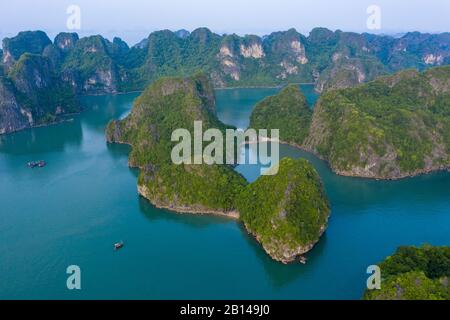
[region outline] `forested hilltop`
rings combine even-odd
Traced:
[[[332,169],[337,173],[343,175],[385,179],[395,179],[450,168],[450,66],[432,68],[422,73],[412,70],[402,71],[392,76],[382,77],[372,82],[352,88],[329,91],[321,96],[315,108],[309,134],[304,143],[305,148],[312,150],[328,161]]]
[[[450,300],[450,288],[449,284],[450,270],[450,247],[446,246],[442,247],[434,247],[426,245],[419,248],[415,247],[401,247],[392,255],[379,264],[382,279],[380,290],[366,290],[363,298],[366,300]]]
[[[173,164],[170,153],[177,143],[171,141],[172,132],[179,128],[186,128],[194,137],[194,121],[203,121],[203,130],[214,128],[224,131],[227,127],[216,118],[215,105],[213,86],[203,74],[188,78],[172,77],[158,80],[148,87],[135,102],[131,113],[123,120],[111,121],[106,130],[106,138],[109,143],[129,143],[132,147],[129,159],[130,166],[140,168],[138,183],[139,193],[157,207],[164,208],[174,211],[201,214],[215,214],[241,219],[247,228],[261,243],[272,258],[285,263],[292,261],[312,248],[326,229],[330,209],[320,178],[314,168],[305,160],[283,159],[280,164],[279,173],[273,176],[265,176],[250,184],[229,165],[212,164]]]
[[[215,87],[283,85],[289,83],[307,82],[316,84],[316,89],[321,92],[329,89],[349,87],[372,80],[376,77],[407,68],[424,69],[428,67],[450,63],[450,33],[434,34],[409,33],[400,38],[329,30],[324,28],[313,29],[309,35],[305,36],[292,29],[262,37],[254,36],[218,35],[205,28],[199,28],[190,33],[186,31],[174,32],[167,30],[153,32],[139,44],[131,47],[119,38],[110,41],[99,35],[81,38],[76,33],[60,33],[52,42],[45,33],[38,31],[21,32],[16,37],[4,39],[0,72],[0,134],[54,121],[60,115],[80,110],[75,101],[77,95],[125,92],[144,89],[147,85],[162,76],[187,76],[203,71],[211,78]],[[13,77],[19,74],[28,74],[33,76]],[[22,97],[35,96],[31,100]]]
[[[271,176],[261,176],[254,182],[248,185],[240,194],[237,199],[237,207],[241,215],[241,219],[248,231],[256,237],[257,241],[261,243],[264,249],[273,259],[286,263],[293,261],[297,256],[302,255],[311,250],[326,230],[330,213],[330,206],[320,178],[313,166],[306,159],[297,159],[285,158],[281,160],[278,174]]]
[[[141,169],[138,183],[140,194],[151,201],[155,206],[183,212],[212,213],[235,216],[235,198],[246,184],[246,180],[228,165],[202,165],[174,164],[171,158],[172,149],[179,143],[171,141],[172,134],[176,129],[183,128],[188,130],[194,138],[194,121],[202,121],[204,130],[212,128],[221,130],[224,134],[228,127],[218,120],[215,113],[214,91],[208,79],[202,75],[189,78],[161,78],[148,87],[136,100],[130,115],[123,120],[109,122],[106,132],[107,142],[123,143],[130,144],[132,148],[129,159],[130,166],[137,167]],[[200,155],[192,155],[191,163],[194,163],[193,158]]]
[[[306,98],[297,85],[289,85],[277,94],[273,96],[268,97],[257,104],[253,110],[250,119],[250,128],[257,129],[280,129],[280,140],[289,143],[300,146],[308,135],[309,129],[312,119],[313,112],[307,104]]]
[[[346,89],[330,90],[323,94],[318,101],[311,116],[303,95],[297,87],[288,87],[273,97],[269,97],[257,105],[252,113],[250,126],[258,128],[280,129],[280,137],[282,141],[304,148],[327,160],[334,172],[342,175],[383,179],[395,179],[450,168],[450,66],[433,67],[422,73],[412,70],[401,71],[391,76],[381,77],[369,83]]]

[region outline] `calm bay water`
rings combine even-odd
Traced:
[[[194,299],[198,298],[221,299],[281,298],[286,299],[359,299],[365,287],[367,266],[376,263],[391,253],[400,245],[419,245],[423,243],[450,245],[450,173],[439,173],[393,182],[386,182],[340,177],[332,173],[323,162],[308,154],[288,146],[281,146],[282,156],[303,157],[311,161],[322,177],[332,205],[332,216],[326,234],[308,256],[308,265],[293,264],[285,266],[271,260],[237,222],[210,216],[181,215],[153,208],[147,201],[139,198],[136,189],[137,171],[127,168],[128,146],[108,146],[104,139],[104,128],[109,119],[122,117],[129,111],[136,93],[117,96],[86,97],[83,102],[87,110],[72,121],[53,126],[34,129],[0,137],[0,298],[119,299]],[[226,123],[245,129],[253,105],[261,98],[275,93],[278,89],[235,89],[217,91],[219,117]],[[82,291],[66,290],[66,268],[70,265],[80,265],[82,274]],[[251,181],[257,178],[260,169],[255,166],[239,166],[238,170]],[[47,160],[47,168],[32,170],[25,167],[28,160]],[[112,251],[112,245],[121,240],[125,241],[125,248],[117,252]],[[311,87],[303,86],[311,104],[316,99]]]

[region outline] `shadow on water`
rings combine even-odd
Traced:
[[[0,135],[0,154],[3,153],[13,155],[29,155],[53,152],[64,151],[67,146],[80,146],[83,139],[83,132],[80,120],[76,115],[74,119],[45,127],[33,128],[10,134],[4,135]]]
[[[160,220],[165,221],[172,221],[178,223],[182,223],[195,228],[204,228],[219,223],[229,223],[233,221],[227,218],[218,216],[209,215],[183,214],[164,209],[158,209],[146,199],[140,196],[139,197],[139,207],[140,211],[147,220],[152,221],[156,221]],[[131,149],[131,146],[122,144],[107,144],[108,153],[114,158],[123,160],[128,162],[129,153]],[[134,176],[136,185],[140,170],[136,168],[132,168],[128,167],[129,172]]]
[[[27,155],[40,154],[52,152],[62,152],[68,146],[79,147],[83,141],[83,126],[103,135],[106,125],[110,120],[120,118],[130,110],[133,101],[139,93],[133,94],[110,96],[90,96],[81,98],[81,103],[83,107],[83,113],[71,116],[67,116],[65,121],[57,124],[47,126],[28,129],[14,133],[5,135],[0,135],[0,153],[15,155]]]
[[[125,159],[128,161],[129,154],[131,150],[131,146],[123,144],[107,143],[105,142],[108,152],[113,158],[120,159]],[[138,171],[139,170],[130,168],[130,169],[137,178],[138,175]]]
[[[139,205],[140,211],[144,216],[147,219],[152,222],[157,221],[167,221],[184,224],[190,227],[199,229],[208,227],[212,225],[233,223],[236,221],[223,217],[208,215],[189,214],[179,213],[171,211],[164,209],[159,209],[154,206],[146,199],[140,196],[139,199]]]
[[[81,102],[86,110],[83,119],[83,124],[93,131],[103,134],[105,128],[109,121],[124,118],[125,115],[129,113],[136,97],[139,96],[139,93],[129,93],[131,94],[113,95],[85,96],[81,98]]]
[[[288,264],[284,264],[274,260],[267,254],[259,242],[251,235],[247,231],[243,225],[239,223],[239,228],[243,237],[261,263],[264,269],[266,274],[270,280],[271,285],[275,288],[280,289],[294,282],[306,273],[315,268],[316,263],[318,263],[320,257],[323,253],[327,244],[327,234],[325,233],[311,251],[306,254],[307,262],[305,265],[301,264],[298,260]]]
[[[346,213],[353,214],[357,214],[367,208],[380,205],[387,206],[394,206],[398,203],[404,204],[404,198],[410,198],[408,194],[414,194],[413,198],[409,199],[409,205],[425,205],[443,197],[448,194],[450,200],[450,187],[448,183],[449,172],[441,172],[393,181],[388,181],[369,179],[340,176],[332,172],[326,162],[309,153],[291,146],[285,145],[280,145],[280,158],[286,157],[299,158],[303,158],[309,161],[319,173],[331,203],[337,205],[344,204],[349,209]],[[432,188],[427,187],[432,183],[434,187]]]

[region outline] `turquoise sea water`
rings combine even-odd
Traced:
[[[439,173],[393,182],[386,182],[340,177],[330,172],[325,163],[308,154],[288,146],[281,146],[281,155],[307,158],[316,167],[324,182],[332,207],[332,214],[327,232],[316,247],[309,253],[307,265],[293,264],[286,266],[272,261],[237,222],[218,217],[183,215],[153,208],[147,201],[138,197],[136,189],[137,171],[127,168],[128,146],[106,145],[103,132],[109,119],[122,117],[129,111],[136,94],[114,96],[87,97],[82,101],[87,110],[70,122],[25,131],[0,137],[0,298],[117,299],[239,299],[359,299],[365,287],[367,266],[376,263],[391,253],[400,245],[419,245],[423,243],[450,245],[450,173]],[[278,89],[234,89],[217,91],[219,117],[225,122],[244,129],[247,125],[252,106],[263,97],[275,93]],[[69,291],[66,287],[66,267],[77,264],[81,269],[81,291]],[[238,170],[250,180],[256,179],[259,171],[256,166],[239,166]],[[26,167],[28,160],[47,160],[47,168],[32,170]],[[311,87],[302,86],[310,102],[314,102],[315,97]],[[116,253],[111,246],[122,239],[126,246]]]

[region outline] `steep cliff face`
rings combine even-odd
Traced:
[[[421,70],[430,66],[438,66],[450,63],[450,33],[443,33],[438,35],[426,34],[422,34],[418,32],[411,32],[393,42],[388,54],[386,62],[391,70],[396,71],[413,67]]]
[[[8,133],[24,129],[30,126],[31,124],[25,110],[21,108],[16,98],[15,89],[10,81],[4,77],[0,77],[0,134]]]
[[[278,69],[276,76],[277,79],[284,80],[290,78],[307,78],[310,70],[304,66],[309,63],[305,48],[306,38],[294,29],[291,29],[285,32],[276,32],[269,35],[265,41],[265,49],[267,52],[268,58]]]
[[[218,85],[224,86],[231,81],[235,83],[250,81],[257,76],[257,74],[263,75],[265,56],[266,56],[261,39],[259,37],[250,35],[242,38],[236,35],[229,35],[222,39],[217,59],[220,65],[219,74],[222,78],[222,82]]]
[[[20,58],[22,54],[26,53],[37,54],[41,54],[47,45],[51,45],[51,41],[45,33],[41,31],[28,31],[24,32],[20,32],[16,37],[10,38],[5,38],[3,41],[3,62],[8,69],[12,66],[12,64]]]
[[[26,53],[21,56],[20,59],[11,66],[7,77],[2,77],[2,88],[0,98],[2,105],[2,114],[0,124],[1,133],[7,133],[38,125],[42,125],[56,121],[58,117],[68,113],[80,112],[80,108],[73,92],[72,88],[66,85],[56,76],[52,72],[51,61],[47,58],[40,55],[30,54]]]
[[[322,72],[316,84],[316,90],[319,92],[323,92],[330,89],[336,89],[349,88],[366,82],[374,79],[380,76],[387,74],[387,68],[377,60],[372,57],[354,58],[339,52],[333,53],[332,64]]]
[[[240,39],[237,35],[232,35],[224,38],[222,41],[219,52],[217,55],[217,58],[220,64],[221,72],[235,81],[239,81],[241,78],[241,68],[240,64],[242,59],[240,51]],[[220,86],[225,86],[224,80],[221,80]]]
[[[243,37],[235,35],[218,35],[205,28],[199,28],[190,33],[185,31],[173,32],[167,30],[152,32],[148,38],[131,48],[119,38],[109,41],[98,35],[80,39],[76,33],[59,33],[53,44],[42,31],[22,32],[15,37],[4,39],[1,63],[5,77],[25,53],[43,56],[50,64],[50,73],[61,80],[78,94],[92,94],[113,93],[140,90],[162,76],[189,76],[201,70],[210,76],[215,87],[284,85],[289,83],[314,82],[318,92],[349,87],[370,81],[381,75],[412,67],[421,69],[450,63],[450,33],[432,35],[416,33],[410,33],[400,38],[338,31],[334,32],[324,28],[313,29],[307,38],[293,29],[282,32],[276,32],[264,37],[249,35]]]
[[[92,36],[87,38],[83,38],[77,41],[72,49],[68,53],[62,66],[62,70],[63,80],[73,85],[77,92],[96,94],[101,93],[117,93],[119,83],[118,68],[112,57],[113,53],[113,47],[111,43],[100,36]]]
[[[327,37],[326,42],[330,45],[323,51],[328,52],[328,57],[318,62],[326,67],[321,71],[316,84],[316,90],[320,92],[330,89],[338,89],[352,87],[356,85],[370,81],[388,72],[387,67],[379,60],[365,35],[338,31],[332,34],[325,33],[322,37]],[[319,35],[314,36],[320,40],[320,32]]]
[[[450,67],[446,66],[431,69],[421,74],[414,70],[404,71],[389,77],[383,77],[367,84],[350,89],[330,91],[323,95],[316,106],[308,138],[305,143],[306,147],[313,150],[327,160],[335,172],[343,175],[385,179],[395,179],[450,167]]]
[[[53,46],[47,36],[42,32],[24,32],[11,39],[5,39],[3,60],[7,68],[24,53],[45,54],[52,62],[56,68],[61,65],[61,77],[80,93],[111,93],[130,90],[141,90],[147,85],[161,76],[189,76],[200,70],[207,73],[213,80],[216,87],[264,85],[278,85],[293,82],[315,82],[317,90],[321,92],[330,89],[344,88],[370,81],[381,75],[412,67],[422,69],[433,66],[444,65],[450,62],[450,33],[432,35],[428,34],[410,33],[400,38],[338,31],[334,32],[324,28],[314,28],[306,38],[294,29],[282,32],[275,32],[265,37],[228,35],[218,35],[205,28],[199,28],[190,33],[184,30],[177,32],[164,30],[151,33],[148,38],[131,48],[119,38],[115,38],[112,43],[98,35],[81,39],[74,33],[61,33],[55,39]]]
[[[338,89],[350,87],[373,80],[379,76],[409,68],[414,68],[422,70],[428,67],[448,64],[450,60],[450,33],[445,33],[434,35],[417,33],[419,32],[409,33],[400,38],[337,31],[333,33],[320,29],[314,29],[308,39],[313,46],[309,47],[314,51],[319,42],[325,45],[322,53],[314,52],[319,56],[324,53],[328,52],[328,62],[326,57],[322,57],[319,64],[326,67],[321,70],[320,66],[317,71],[320,75],[316,85],[317,91],[322,92],[329,89]]]
[[[61,51],[66,52],[67,52],[74,48],[76,44],[79,39],[79,37],[77,33],[59,33],[56,37],[55,36],[54,45],[58,47]]]
[[[221,70],[225,76],[223,80],[224,85],[231,82],[231,85],[275,85],[288,82],[311,82],[310,69],[307,67],[308,61],[306,54],[305,44],[306,38],[292,29],[285,32],[277,32],[263,38],[257,36],[249,35],[242,37],[235,35],[225,36],[222,41],[217,57],[221,66]]]
[[[49,44],[44,50],[42,54],[43,57],[47,58],[50,63],[50,68],[53,73],[58,73],[60,69],[62,62],[63,62],[64,54],[56,45],[52,44]]]

